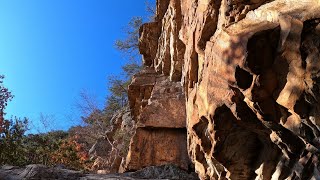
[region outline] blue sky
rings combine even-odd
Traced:
[[[79,123],[80,112],[75,107],[80,92],[84,89],[97,98],[98,102],[103,105],[107,91],[107,75],[118,74],[125,59],[114,47],[115,40],[124,37],[123,28],[133,16],[146,16],[145,9],[145,0],[18,0],[2,0],[0,4],[0,74],[6,75],[5,84],[13,93],[16,97],[9,104],[6,111],[8,116],[28,117],[34,126],[43,131],[38,121],[40,113],[53,117],[53,122],[49,125],[58,129],[67,129],[72,125]]]

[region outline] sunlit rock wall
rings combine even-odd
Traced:
[[[140,32],[140,51],[143,56],[145,68],[141,73],[135,76],[129,88],[129,96],[131,111],[139,125],[135,136],[131,142],[131,149],[127,158],[127,169],[131,170],[150,165],[165,163],[175,163],[182,167],[188,167],[187,158],[185,157],[184,142],[188,147],[188,153],[201,179],[319,179],[318,161],[320,144],[320,73],[320,0],[158,0],[155,22],[148,23],[142,26]]]

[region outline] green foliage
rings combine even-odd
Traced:
[[[133,62],[130,62],[128,63],[123,66],[122,67],[123,73],[124,71],[124,76],[126,79],[130,79],[130,78],[141,70],[141,65],[138,64]]]
[[[0,117],[0,165],[7,164],[20,166],[30,164],[42,164],[52,166],[58,164],[63,164],[70,168],[79,169],[88,169],[91,163],[88,159],[87,151],[85,151],[82,144],[78,142],[77,136],[69,136],[69,132],[59,131],[53,131],[51,132],[33,135],[25,135],[25,133],[28,129],[28,118],[20,119],[15,117],[7,121],[4,117],[4,111],[7,105],[7,102],[11,100],[13,96],[9,90],[3,86],[3,82],[4,76],[0,76]]]
[[[123,107],[127,104],[127,93],[129,81],[127,80],[121,79],[115,76],[110,76],[109,79],[109,87],[108,89],[111,95],[109,96],[108,97],[106,101],[106,106],[105,110],[109,115],[111,111],[111,115],[112,114]]]
[[[20,119],[15,117],[14,119],[6,120],[4,117],[5,113],[4,111],[6,107],[8,102],[14,97],[9,90],[4,86],[3,82],[4,76],[0,74],[0,151],[0,164],[4,164],[9,163],[13,164],[18,165],[22,164],[24,162],[24,158],[23,154],[24,150],[21,145],[22,143],[22,139],[24,134],[27,129],[28,119]]]
[[[134,16],[136,17],[132,17],[128,24],[124,29],[124,32],[126,35],[125,39],[116,40],[115,45],[116,49],[117,49],[129,57],[129,59],[137,59],[138,54],[139,42],[139,31],[141,26],[145,21],[144,17],[138,16]],[[154,1],[153,2],[147,1],[145,1],[147,16],[147,20],[149,21],[153,21],[156,13]]]
[[[15,119],[7,120],[3,120],[0,124],[0,150],[1,148],[0,155],[0,164],[2,164],[23,165],[25,162],[27,158],[24,156],[25,150],[23,146],[23,140],[24,134],[27,129],[28,120],[26,118],[22,120],[17,118],[13,118]]]
[[[9,88],[4,87],[3,83],[4,75],[0,75],[0,118],[3,118],[4,114],[4,110],[7,105],[8,101],[11,101],[13,97],[12,93],[7,89]]]
[[[23,142],[24,142],[22,146],[25,152],[24,156],[26,160],[23,164],[43,164],[49,166],[53,166],[57,164],[62,164],[69,168],[80,170],[87,169],[88,156],[81,143],[78,142],[77,136],[70,136],[68,132],[62,131],[53,131],[47,133],[37,134],[33,135],[33,134],[27,135],[29,136],[24,137]]]
[[[25,156],[27,160],[24,164],[39,164],[50,165],[54,165],[54,164],[51,159],[52,157],[52,152],[53,152],[58,149],[63,139],[65,139],[68,137],[68,133],[63,131],[53,131],[47,133],[37,134],[33,135],[33,134],[28,135],[23,138],[23,146],[25,150]]]
[[[116,49],[117,49],[126,55],[131,59],[136,59],[138,54],[139,38],[139,29],[140,27],[143,23],[143,18],[141,17],[133,17],[125,28],[124,31],[126,35],[126,39],[116,40],[115,45]]]

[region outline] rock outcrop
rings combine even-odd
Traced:
[[[188,168],[188,161],[185,155],[188,147],[188,153],[201,179],[320,179],[318,160],[320,145],[320,80],[320,0],[314,0],[178,0],[157,0],[157,11],[155,21],[142,26],[140,32],[140,52],[143,56],[145,68],[142,72],[134,77],[129,89],[130,108],[138,127],[135,135],[131,142],[129,153],[124,170],[134,170],[151,165],[158,165],[170,162],[184,168]]]
[[[134,76],[132,82],[129,87],[129,101],[133,116],[136,121],[136,129],[135,134],[131,140],[130,148],[126,160],[119,172],[130,171],[135,171],[148,166],[156,166],[168,164],[174,164],[183,169],[188,170],[190,162],[187,152],[187,136],[185,116],[185,100],[181,84],[177,82],[173,82],[166,76],[156,73],[153,69],[147,68],[140,73]]]
[[[49,180],[108,180],[136,180],[149,179],[158,180],[162,179],[183,180],[198,180],[196,173],[190,173],[186,171],[180,169],[176,166],[172,165],[153,166],[139,170],[140,171],[119,174],[117,173],[105,175],[101,174],[87,174],[80,171],[77,171],[66,169],[59,167],[49,167],[42,165],[32,164],[25,167],[5,166],[0,167],[0,180],[38,180],[42,179]]]

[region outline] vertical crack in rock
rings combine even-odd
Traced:
[[[198,68],[199,66],[198,55],[194,50],[193,52],[190,59],[190,65],[189,84],[189,88],[193,88],[196,82],[197,83],[198,81]]]
[[[183,59],[185,51],[185,46],[183,42],[179,39],[176,39],[178,40],[174,42],[173,45],[175,51],[171,53],[173,54],[173,55],[171,59],[171,65],[170,76],[171,80],[177,82],[181,81],[182,75],[182,68],[184,63]]]

